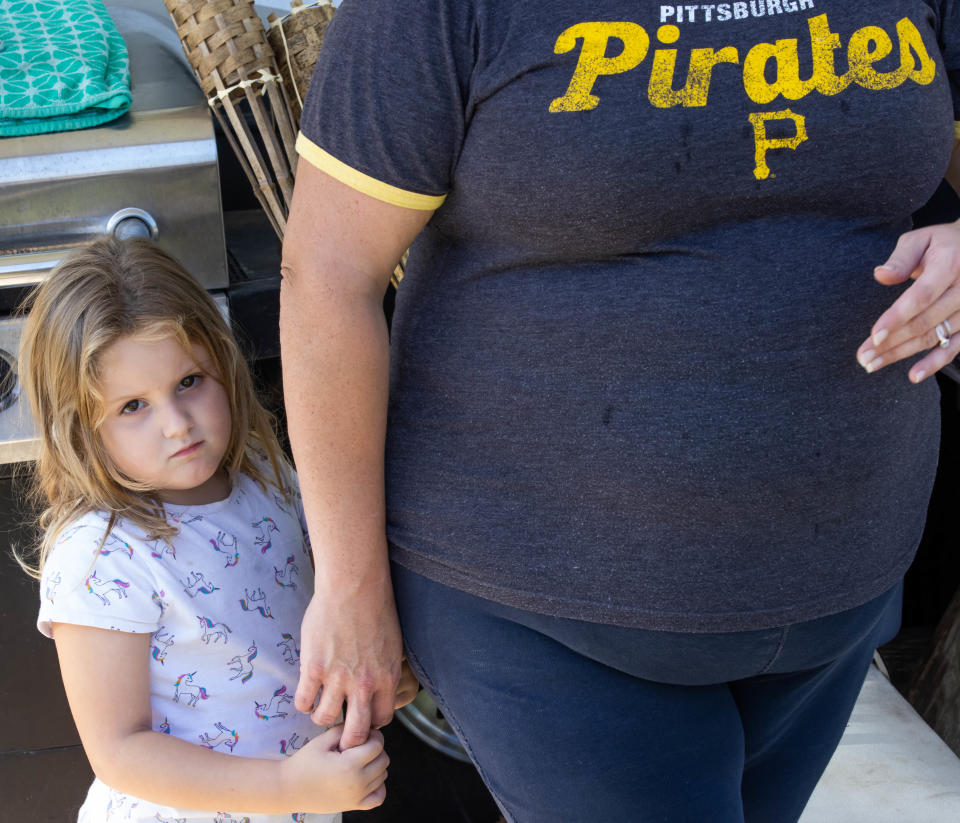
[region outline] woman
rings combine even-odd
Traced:
[[[958,352],[960,229],[953,225],[910,232],[910,214],[930,196],[947,169],[954,143],[952,71],[960,65],[960,20],[953,0],[795,0],[686,6],[564,0],[543,3],[346,0],[328,34],[302,120],[301,161],[284,250],[281,329],[289,426],[317,559],[317,592],[306,618],[297,706],[321,722],[332,722],[346,700],[345,746],[387,722],[402,650],[393,589],[410,662],[454,726],[505,814],[511,821],[796,821],[838,741],[920,535],[937,462],[938,392],[930,376]],[[379,304],[394,262],[413,243],[388,342]]]

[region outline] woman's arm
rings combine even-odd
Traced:
[[[952,361],[960,352],[960,221],[916,229],[901,236],[891,256],[873,272],[876,280],[885,285],[896,285],[911,279],[915,280],[877,320],[870,332],[870,337],[858,348],[857,359],[869,373],[924,351],[929,352],[910,367],[909,380],[919,383]],[[956,142],[945,177],[955,191],[960,192],[960,143]],[[952,333],[947,346],[941,346],[936,327],[946,322],[948,326],[941,325],[941,332],[949,328]]]
[[[273,814],[301,812],[329,813],[351,809],[370,809],[383,802],[387,760],[381,736],[372,737],[365,746],[343,753],[338,751],[340,727],[332,728],[310,741],[287,760],[276,761],[228,755],[152,730],[149,673],[149,636],[55,622],[53,630],[65,689],[84,749],[96,776],[113,789],[159,804],[202,811],[229,810]]]
[[[402,646],[390,580],[385,534],[384,449],[388,384],[388,338],[382,302],[394,266],[433,213],[391,205],[351,189],[301,159],[283,249],[280,326],[284,390],[288,427],[316,564],[315,593],[304,619],[301,640],[301,675],[294,704],[302,711],[312,711],[320,687],[323,694],[312,716],[320,725],[333,723],[347,702],[341,746],[346,749],[364,742],[370,729],[390,722],[401,665]]]

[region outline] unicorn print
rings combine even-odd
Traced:
[[[45,590],[45,595],[46,599],[53,603],[56,595],[56,591],[62,581],[60,571],[58,570],[55,576],[48,579]]]
[[[280,749],[281,753],[287,756],[291,756],[296,751],[303,747],[312,738],[308,737],[301,742],[297,733],[292,733],[289,738],[280,741]]]
[[[196,670],[195,672],[182,674],[174,683],[175,689],[174,702],[180,702],[181,695],[185,697],[189,705],[195,707],[200,699],[206,700],[210,698],[204,687],[193,684],[193,679],[196,674]]]
[[[198,571],[192,571],[188,577],[187,581],[180,581],[184,586],[184,591],[191,597],[195,597],[198,593],[209,594],[220,589],[212,583],[208,583],[202,573]]]
[[[291,555],[287,557],[285,566],[282,570],[274,567],[274,574],[275,582],[282,588],[296,589],[296,584],[293,580],[293,576],[298,575],[299,570],[295,563],[295,557]]]
[[[111,532],[98,550],[99,555],[107,556],[117,551],[126,553],[129,558],[133,558],[133,549],[131,545]]]
[[[186,823],[186,818],[174,818],[162,817],[158,811],[155,815],[156,823]]]
[[[59,539],[61,543],[71,539],[73,537],[79,532],[87,528],[88,528],[85,524],[80,524],[72,527],[63,532],[62,536]]]
[[[165,612],[168,607],[168,603],[163,599],[166,595],[165,591],[156,592],[155,589],[152,593],[151,598],[152,602],[160,609],[161,615]]]
[[[305,823],[306,817],[305,813],[293,813],[291,816],[293,823]]]
[[[210,538],[210,542],[216,552],[223,554],[227,556],[225,567],[229,567],[237,565],[240,555],[236,548],[237,540],[235,536],[222,531],[218,531],[218,535],[216,539]]]
[[[151,647],[151,657],[163,665],[169,647],[174,644],[174,635],[170,635],[166,630],[166,627],[162,625],[152,636],[153,643]]]
[[[109,789],[109,797],[106,812],[108,819],[113,819],[114,815],[118,815],[124,811],[123,819],[129,820],[134,809],[138,806],[138,802],[132,802],[130,797],[113,789]]]
[[[296,644],[296,640],[290,633],[281,633],[282,640],[275,645],[283,648],[283,655],[286,663],[290,665],[296,665],[300,659],[300,650]]]
[[[245,588],[245,597],[239,600],[241,607],[244,611],[259,611],[261,617],[274,619],[270,609],[265,602],[265,594],[259,586],[252,594]],[[262,601],[263,605],[256,605]]]
[[[236,731],[229,729],[218,721],[215,725],[218,732],[213,735],[206,733],[201,733],[199,736],[200,744],[212,750],[222,745],[227,748],[232,752],[238,740],[238,735]]]
[[[275,531],[279,531],[278,527],[273,519],[269,517],[264,517],[259,521],[250,524],[255,528],[260,530],[260,535],[254,539],[254,545],[261,546],[260,551],[263,554],[272,547],[272,542],[270,539],[270,534]]]
[[[151,546],[150,556],[157,559],[162,559],[165,554],[169,554],[172,559],[176,558],[174,545],[161,537],[147,544]]]
[[[165,715],[163,722],[159,726],[157,730],[160,733],[169,735],[171,734],[171,730],[168,718]]]
[[[202,521],[205,517],[201,514],[193,514],[187,517],[183,517],[183,512],[179,513],[169,513],[170,520],[179,525],[187,525],[198,521]]]
[[[267,720],[274,718],[285,718],[289,712],[283,711],[293,699],[292,695],[288,694],[285,685],[281,685],[281,687],[273,692],[271,699],[266,703],[260,703],[255,700],[255,713],[260,719]]]
[[[253,670],[252,661],[257,657],[258,651],[255,641],[248,649],[246,656],[238,655],[230,660],[226,664],[234,674],[228,679],[232,681],[238,679],[243,683],[248,682],[254,674]]]
[[[201,639],[205,644],[209,644],[211,641],[215,644],[221,637],[226,645],[228,641],[228,634],[233,631],[224,623],[212,621],[208,618],[197,615],[200,625],[202,634]]]
[[[226,823],[226,821],[237,821],[237,823],[250,823],[250,818],[245,816],[241,818],[234,818],[230,813],[222,812],[217,812],[213,823]]]
[[[92,572],[85,581],[87,592],[99,598],[103,605],[110,605],[109,595],[113,593],[117,594],[117,601],[127,597],[126,589],[130,587],[130,583],[119,579],[101,581],[95,572]]]

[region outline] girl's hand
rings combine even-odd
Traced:
[[[280,764],[281,796],[288,800],[290,808],[309,813],[333,813],[351,810],[368,810],[383,804],[386,792],[385,783],[389,759],[384,750],[384,738],[378,730],[371,731],[366,743],[340,752],[339,748],[343,726],[338,724],[318,735]]]
[[[419,684],[415,677],[405,658],[402,663],[400,679],[398,684],[394,701],[394,709],[398,709],[412,702],[415,698],[419,690]]]
[[[870,336],[858,349],[857,360],[869,373],[926,350],[932,350],[910,368],[909,379],[916,384],[946,365],[960,352],[960,221],[954,223],[931,226],[908,232],[902,235],[888,261],[875,269],[874,276],[883,285],[896,285],[912,278],[915,282],[901,294],[888,310],[884,312],[871,329]]]

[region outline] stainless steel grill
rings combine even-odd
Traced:
[[[121,119],[97,128],[0,140],[0,464],[34,458],[36,443],[27,408],[20,400],[12,365],[17,356],[22,321],[10,315],[10,309],[18,303],[28,287],[41,281],[70,249],[101,235],[149,236],[176,258],[210,291],[226,290],[228,279],[215,138],[209,109],[185,62],[175,33],[139,3],[116,1],[106,3],[129,48],[134,105]]]

